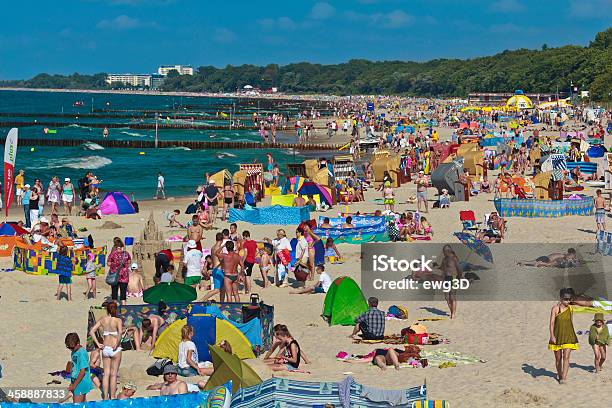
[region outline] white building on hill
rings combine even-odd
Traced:
[[[158,74],[160,75],[167,76],[170,71],[175,70],[181,75],[194,75],[194,71],[192,67],[189,65],[162,65],[158,67]]]
[[[106,81],[108,84],[119,83],[123,83],[131,86],[138,87],[151,87],[151,81],[152,75],[148,74],[126,74],[108,74]]]

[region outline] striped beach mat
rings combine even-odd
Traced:
[[[336,382],[313,382],[301,381],[283,378],[271,378],[257,385],[241,389],[232,397],[231,408],[249,408],[253,407],[264,408],[313,408],[318,407],[323,408],[327,404],[332,404],[339,408],[343,406],[340,396],[340,384]],[[361,396],[363,385],[353,382],[350,387],[350,408],[371,408],[390,407],[389,402],[375,402]],[[418,402],[426,398],[426,386],[422,385],[402,390],[406,398],[406,404],[399,405],[405,407],[411,407],[413,402]]]
[[[580,168],[580,172],[582,173],[589,174],[593,174],[597,172],[597,163],[595,162],[574,162],[568,161],[567,163],[566,161],[567,168],[570,172],[574,169],[579,166]]]

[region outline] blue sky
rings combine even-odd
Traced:
[[[612,0],[495,0],[487,1],[465,0],[357,0],[350,1],[278,0],[249,1],[180,0],[57,0],[53,1],[8,1],[3,4],[3,19],[0,31],[0,79],[28,78],[38,73],[153,72],[159,64],[223,65],[248,63],[256,64],[300,62],[335,63],[357,58],[376,60],[396,59],[421,61],[437,58],[465,58],[492,54],[506,49],[537,48],[546,43],[550,46],[569,44],[587,45],[595,33],[612,25]]]

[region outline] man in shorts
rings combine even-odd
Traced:
[[[15,178],[14,183],[15,183],[16,191],[17,205],[21,205],[22,203],[22,199],[24,191],[24,170],[19,170],[18,174]]]
[[[234,250],[235,246],[234,242],[230,240],[231,241],[226,242],[225,247],[227,253],[222,253],[222,248],[217,249],[215,253],[223,265],[224,275],[224,288],[230,302],[241,302],[238,293],[238,283],[240,271],[244,270],[242,259]]]
[[[606,203],[604,198],[603,198],[601,189],[596,190],[596,196],[594,199],[595,214],[596,228],[596,233],[598,233],[600,229],[605,232],[606,229],[605,221],[606,213],[605,215],[606,209]]]
[[[223,287],[224,281],[224,274],[221,263],[219,258],[216,254],[218,250],[222,247],[224,241],[222,233],[216,233],[216,241],[211,249],[212,269],[210,278],[212,282],[212,287],[210,291],[199,301],[205,301],[211,298],[217,294],[221,295],[220,296],[220,302],[224,302],[225,298],[225,292]]]
[[[188,240],[186,250],[187,250],[183,261],[187,269],[186,275],[184,283],[194,287],[200,284],[202,276],[201,273],[202,257],[203,255],[201,251],[197,249],[197,243],[193,240]]]
[[[249,294],[251,291],[252,282],[251,284],[251,277],[254,265],[257,252],[257,242],[250,238],[250,232],[246,230],[242,232],[243,241],[242,246],[245,252],[244,264],[245,282],[245,294]]]
[[[210,179],[208,184],[204,190],[204,197],[208,203],[209,219],[213,227],[217,217],[218,202],[219,196],[219,191],[215,184],[215,179]]]
[[[418,178],[414,181],[417,186],[417,193],[416,191],[417,199],[417,207],[419,212],[421,212],[421,204],[422,202],[426,210],[423,212],[428,213],[427,190],[429,186],[429,179],[425,176],[424,171],[419,171]]]

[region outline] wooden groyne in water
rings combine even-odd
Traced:
[[[189,140],[175,141],[159,140],[156,147],[156,142],[152,140],[125,140],[103,139],[92,140],[76,139],[40,138],[19,138],[19,145],[24,146],[43,146],[76,147],[81,146],[87,143],[95,143],[106,148],[137,148],[141,149],[182,147],[194,150],[214,149],[218,150],[241,149],[287,149],[289,148],[304,151],[314,151],[337,150],[342,146],[338,144],[311,143],[307,144],[295,144],[285,143],[267,144],[255,141],[250,142],[240,141],[226,141],[220,142]],[[4,145],[6,138],[1,138],[0,143]]]
[[[50,118],[66,118],[70,119],[81,118],[128,119],[154,119],[157,114],[148,112],[134,112],[133,114],[121,113],[110,113],[102,111],[98,113],[91,113],[87,112],[81,113],[59,113],[55,112],[51,113],[13,112],[0,112],[0,117],[5,117],[16,118],[23,117],[25,118],[30,117],[39,118],[43,117]],[[229,121],[229,116],[215,115],[211,115],[191,114],[183,112],[175,113],[160,113],[159,120],[164,120],[168,117],[173,119],[188,120],[192,119],[202,121],[202,120],[217,121]],[[232,116],[233,120],[249,121],[254,117],[246,115],[247,116]]]
[[[77,123],[63,122],[41,121],[0,121],[0,128],[24,127],[33,126],[41,126],[51,128],[59,128],[77,125],[81,127],[102,128],[145,129],[152,130],[156,128],[156,123],[91,123],[87,122]],[[199,130],[258,130],[259,128],[255,126],[240,126],[240,127],[225,125],[202,125],[190,123],[164,123],[160,121],[157,125],[157,129],[168,129]]]

